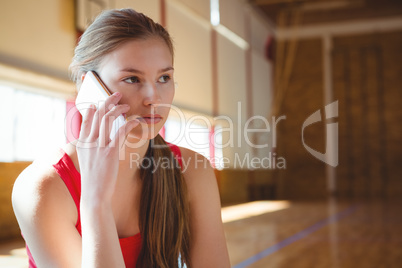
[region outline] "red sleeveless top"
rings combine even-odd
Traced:
[[[55,164],[53,166],[67,187],[76,205],[78,213],[78,217],[76,225],[75,224],[77,231],[81,234],[80,209],[81,183],[81,178],[80,174],[76,169],[73,162],[69,156],[63,151],[63,154],[60,160]],[[135,268],[139,253],[140,253],[142,241],[140,232],[136,235],[124,238],[119,239],[120,244],[126,267]],[[179,147],[173,144],[167,143],[178,161],[182,168],[182,164],[181,153]],[[29,268],[35,268],[37,267],[27,244],[26,248],[29,259]]]

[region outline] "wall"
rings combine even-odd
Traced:
[[[0,227],[0,240],[16,237],[20,235],[20,231],[15,217],[12,209],[11,200],[11,194],[13,185],[15,180],[22,171],[24,169],[31,163],[29,162],[16,162],[14,163],[0,163]]]
[[[401,97],[402,69],[400,65],[402,54],[400,48],[402,44],[401,32],[370,33],[350,36],[333,36],[333,47],[331,52],[333,99],[339,102],[339,116],[334,120],[318,122],[305,129],[305,142],[312,148],[322,153],[326,150],[325,143],[326,123],[339,123],[339,164],[335,169],[336,196],[350,198],[360,197],[373,198],[383,197],[392,198],[402,195],[402,169],[398,162],[402,157],[402,148],[400,140],[402,114],[399,103]],[[274,174],[276,189],[276,198],[283,199],[323,198],[328,195],[326,165],[307,152],[301,141],[301,130],[304,120],[316,110],[323,109],[326,104],[324,100],[323,71],[323,38],[300,39],[289,85],[280,114],[288,117],[280,126],[277,153],[284,156],[287,161],[287,170],[277,170]],[[321,115],[325,118],[322,110]]]
[[[245,202],[251,199],[260,199],[272,196],[271,190],[261,191],[255,189],[271,189],[270,170],[265,170],[260,172],[256,171],[253,177],[250,172],[250,162],[245,157],[260,159],[268,155],[269,148],[255,149],[246,143],[246,138],[263,143],[270,142],[258,133],[250,134],[246,137],[243,132],[246,121],[254,115],[265,117],[269,114],[272,103],[272,63],[265,58],[265,43],[273,31],[261,17],[243,1],[220,1],[220,27],[213,27],[210,23],[209,0],[193,1],[178,1],[167,1],[166,18],[166,23],[175,43],[175,74],[178,85],[175,96],[174,105],[210,116],[218,116],[213,119],[213,124],[220,124],[224,129],[222,144],[231,143],[223,148],[223,155],[229,162],[227,168],[216,172],[221,195],[222,204]],[[262,128],[257,123],[253,128]],[[221,25],[227,32],[222,31]]]
[[[356,197],[397,197],[402,195],[402,169],[399,162],[402,157],[402,147],[400,140],[402,129],[402,111],[399,103],[402,98],[401,86],[402,80],[402,51],[402,31],[336,38],[334,42],[334,84],[335,96],[341,100],[339,109],[340,157],[340,164],[337,170],[338,176],[338,191],[341,196]]]
[[[43,74],[68,80],[68,74],[67,70],[73,54],[73,50],[76,40],[74,25],[74,10],[73,1],[63,0],[52,0],[34,1],[24,0],[20,1],[6,0],[2,2],[0,12],[0,31],[2,38],[0,45],[0,62]]]
[[[229,161],[228,167],[235,169],[242,169],[235,165],[235,156],[243,158],[249,153],[253,157],[263,157],[268,150],[252,150],[246,141],[243,130],[246,121],[253,115],[267,116],[271,105],[272,86],[270,82],[272,70],[271,63],[266,60],[264,54],[264,47],[266,40],[272,31],[262,18],[255,13],[245,1],[220,1],[221,24],[216,28],[211,25],[209,19],[209,0],[200,1],[167,1],[166,18],[167,26],[174,40],[176,48],[175,61],[175,74],[178,87],[173,104],[181,108],[185,108],[209,116],[215,116],[214,124],[219,124],[228,130],[223,133],[223,144],[230,140],[235,141],[223,149],[223,154]],[[215,117],[223,116],[223,121]],[[250,62],[246,62],[249,53]]]
[[[322,52],[321,39],[299,40],[290,79],[283,102],[282,107],[277,116],[286,116],[285,120],[278,124],[277,155],[286,158],[286,169],[276,169],[274,175],[277,185],[277,198],[281,199],[314,198],[326,196],[326,183],[325,164],[316,159],[307,152],[302,143],[302,128],[303,122],[307,119],[310,114],[323,107],[322,56]],[[305,142],[312,148],[321,152],[325,152],[324,128],[323,124],[317,123],[305,129]]]

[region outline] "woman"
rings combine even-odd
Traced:
[[[74,58],[70,68],[78,89],[88,71],[95,71],[113,94],[98,109],[91,107],[84,116],[78,141],[67,145],[52,158],[44,160],[37,160],[20,175],[15,184],[12,197],[14,210],[27,246],[31,267],[176,267],[184,265],[188,267],[230,267],[220,213],[220,200],[214,173],[207,160],[193,151],[167,144],[158,134],[167,118],[174,94],[172,41],[164,28],[144,15],[129,9],[108,11],[102,13],[85,32],[76,48]],[[129,118],[140,117],[126,123],[112,140],[108,137],[111,129],[109,122],[123,113]],[[170,163],[169,167],[160,165],[161,159]]]

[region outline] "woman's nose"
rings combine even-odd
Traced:
[[[153,106],[157,105],[161,103],[161,97],[158,90],[157,85],[152,83],[145,83],[143,87],[143,92],[144,96],[143,101],[144,105],[147,106],[153,105]]]

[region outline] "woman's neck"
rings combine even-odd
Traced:
[[[150,140],[133,140],[128,138],[125,142],[120,151],[119,157],[120,163],[120,170],[124,172],[133,173],[140,169],[140,166],[143,160],[148,149],[149,144]]]

